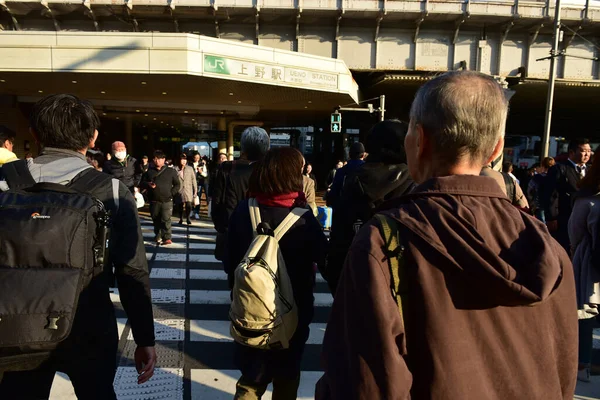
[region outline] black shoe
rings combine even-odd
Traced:
[[[180,219],[178,223],[178,224],[182,225],[183,224],[183,220]]]
[[[188,225],[192,225],[191,219],[190,221],[188,218],[187,223]]]

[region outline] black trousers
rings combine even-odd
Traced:
[[[59,363],[49,360],[35,370],[15,372],[5,372],[0,378],[0,399],[39,400],[45,400],[49,398],[52,385],[57,370],[66,373],[70,379],[76,395],[79,400],[117,400],[113,385],[116,371],[116,360],[117,344],[116,338],[108,343],[97,344],[103,347],[93,352],[93,355],[87,354],[80,356],[73,354],[68,357],[62,357],[66,361]]]
[[[177,214],[177,216],[178,214],[181,222],[184,218],[184,207],[185,209],[185,219],[190,222],[190,214],[192,210],[192,202],[181,202],[177,204],[176,203],[175,207]]]
[[[155,236],[159,239],[165,240],[169,240],[172,238],[171,225],[171,219],[173,211],[173,201],[167,202],[151,202],[150,207],[150,212],[153,223]]]

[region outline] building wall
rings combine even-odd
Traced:
[[[549,62],[535,60],[549,55],[551,37],[548,33],[551,26],[548,16],[553,16],[553,5],[543,0],[532,2],[519,2],[511,0],[497,0],[493,2],[467,2],[436,0],[409,1],[397,0],[202,0],[177,2],[153,0],[138,0],[117,6],[118,0],[114,0],[111,8],[99,3],[90,5],[98,17],[98,30],[105,32],[170,32],[191,33],[314,55],[342,59],[350,69],[362,70],[377,69],[438,72],[455,69],[464,61],[469,69],[500,76],[518,76],[520,67],[526,67],[529,77],[547,78]],[[600,7],[585,8],[586,1],[575,4],[569,2],[563,6],[563,22],[570,26],[584,25],[582,32],[589,41],[576,37],[571,43],[568,30],[564,36],[563,46],[570,42],[566,53],[575,56],[561,59],[558,71],[559,78],[574,79],[599,79],[600,62],[591,60],[599,54],[594,44],[600,31]],[[0,30],[20,29],[24,31],[96,31],[93,22],[85,13],[84,7],[51,0],[45,3],[33,1],[15,1],[9,3],[19,26],[15,26],[7,13],[0,18]],[[535,30],[542,23],[545,27],[530,46]],[[56,25],[45,7],[56,8]],[[466,21],[457,32],[452,26],[462,19]],[[423,16],[424,26],[417,30],[419,15]]]

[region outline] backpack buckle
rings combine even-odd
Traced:
[[[60,315],[54,314],[50,314],[48,317],[48,324],[45,328],[45,329],[52,330],[58,330],[57,322],[61,317]]]

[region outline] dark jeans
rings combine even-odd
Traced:
[[[595,318],[590,318],[588,319],[580,319],[579,321],[579,363],[589,366],[592,360],[593,342],[593,330],[595,326],[596,320]]]
[[[183,221],[185,215],[185,220],[190,221],[190,213],[192,209],[192,202],[182,202],[175,205],[176,212],[180,219],[180,222]],[[184,207],[185,209],[185,214],[184,213]]]
[[[208,197],[208,188],[209,184],[207,183],[203,183],[199,182],[198,185],[198,196],[201,203],[202,197],[202,192],[204,191],[205,196],[207,205],[207,207],[209,202]],[[200,204],[198,204],[198,205],[194,207],[194,212],[198,214],[200,213]]]
[[[168,202],[151,202],[150,207],[150,214],[153,221],[155,236],[159,239],[166,240],[170,240],[172,236],[171,229],[171,220],[173,209],[173,202],[172,201]]]
[[[45,400],[49,397],[55,374],[58,370],[68,375],[74,388],[78,400],[116,400],[113,384],[116,371],[116,364],[117,340],[105,344],[104,352],[99,351],[96,357],[87,358],[88,356],[79,357],[75,354],[67,358],[71,361],[65,361],[62,368],[52,361],[47,361],[35,370],[18,372],[5,372],[0,381],[0,399],[39,400]]]

